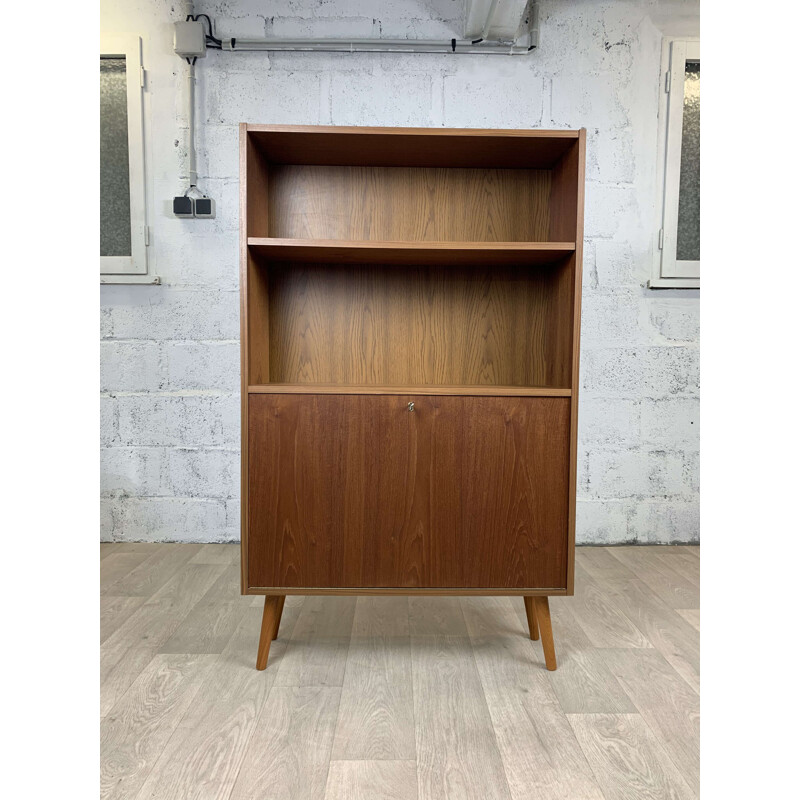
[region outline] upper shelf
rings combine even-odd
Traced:
[[[251,251],[277,261],[322,264],[349,264],[376,263],[406,265],[487,265],[525,266],[552,264],[560,261],[575,251],[575,242],[412,242],[323,240],[267,238],[249,237],[248,242]]]
[[[281,126],[247,125],[243,127],[269,163],[280,164],[495,168],[552,168],[578,141],[581,132],[575,130],[505,130],[310,126]]]

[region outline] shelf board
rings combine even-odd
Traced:
[[[579,142],[579,130],[442,129],[428,128],[271,126],[247,124],[246,128],[249,136],[268,163],[285,164],[410,167],[491,168],[551,168]]]
[[[273,383],[248,386],[248,394],[355,394],[378,395],[439,395],[462,396],[521,396],[544,397],[572,397],[571,389],[547,387],[476,385],[468,386],[463,385],[395,386],[317,384],[309,383]]]
[[[247,241],[251,251],[276,261],[321,264],[359,264],[366,263],[400,265],[517,265],[524,266],[554,264],[575,252],[575,242],[417,242],[290,239],[249,237]]]

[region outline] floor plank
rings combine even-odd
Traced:
[[[402,762],[416,757],[415,745],[408,597],[358,597],[348,653],[332,755],[334,762],[361,759],[377,761],[385,760]]]
[[[521,597],[288,597],[266,672],[254,670],[264,598],[239,596],[238,545],[169,545],[125,542],[101,545],[101,688],[103,797],[137,800],[289,798],[340,798],[570,800],[601,800],[698,797],[699,609],[675,607],[698,595],[699,547],[578,548],[575,597],[553,597],[550,602],[559,669],[546,671],[540,642],[530,641]]]
[[[224,650],[210,668],[194,702],[182,719],[140,791],[137,800],[177,800],[190,797],[201,797],[205,800],[224,800],[229,797],[244,760],[246,751],[263,710],[281,659],[286,647],[285,642],[275,641],[270,650],[270,669],[260,672],[254,669],[255,649],[260,630],[261,616],[259,609],[247,607],[244,615]]]
[[[468,637],[439,635],[411,635],[418,786],[419,800],[442,800],[456,797],[460,800],[506,800],[511,797],[493,727]]]
[[[699,587],[690,581],[673,568],[672,563],[681,560],[672,555],[661,556],[648,553],[639,547],[612,548],[608,552],[628,568],[647,584],[648,588],[657,595],[670,607],[676,609],[699,608]]]
[[[172,634],[186,616],[219,576],[224,568],[218,565],[188,565],[181,570],[163,587],[126,620],[101,646],[101,716],[106,715],[156,654],[159,648]]]
[[[294,627],[286,654],[281,663],[275,681],[275,686],[342,686],[344,675],[357,598],[341,596],[315,596],[306,598]]]
[[[583,562],[601,584],[610,602],[630,620],[647,638],[652,647],[656,648],[693,689],[698,693],[700,680],[699,633],[674,610],[668,606],[648,588],[647,584],[627,570],[619,571],[616,566],[619,562],[606,550],[597,549],[590,559]]]
[[[107,595],[100,598],[100,643],[105,642],[147,599],[139,596],[113,596]]]
[[[578,714],[569,716],[569,720],[601,786],[606,800],[688,800],[695,797],[650,730],[639,715]]]
[[[653,732],[686,781],[695,792],[699,794],[700,776],[700,699],[656,650],[601,650],[602,656],[634,704],[636,709]]]
[[[628,713],[636,710],[631,701],[600,655],[602,651],[592,647],[586,635],[571,610],[571,597],[550,599],[551,616],[556,644],[558,669],[548,673],[548,678],[564,713]]]
[[[138,566],[149,557],[146,553],[138,552],[112,552],[100,560],[100,580],[101,586],[110,586],[126,577]]]
[[[418,800],[417,788],[416,762],[412,760],[374,760],[334,761],[330,765],[324,800]]]
[[[166,653],[221,653],[250,605],[248,598],[241,595],[240,582],[240,569],[238,565],[225,565],[215,562],[224,569],[222,574],[184,619],[168,640],[160,647],[159,652]]]
[[[135,796],[190,705],[215,657],[214,656],[156,655],[114,706],[101,724],[101,797],[105,800],[127,800]]]
[[[119,580],[111,581],[106,584],[105,593],[116,595],[150,597],[171,579],[191,558],[199,552],[201,545],[189,544],[163,544],[159,550],[155,550]]]
[[[653,646],[646,637],[621,610],[612,603],[605,586],[595,581],[588,572],[576,563],[575,574],[575,594],[571,601],[571,611],[594,647],[604,648],[627,647],[636,647],[647,648]]]
[[[230,544],[207,544],[202,546],[200,550],[190,561],[190,563],[223,564],[240,564],[240,555],[241,549],[239,543],[232,543]]]
[[[494,597],[490,598],[472,597],[461,600],[477,667],[500,750],[511,795],[516,800],[538,797],[554,800],[602,800],[602,794],[550,683],[549,674],[544,667],[540,643],[529,639],[527,628],[511,606],[512,600],[521,605],[521,598]]]
[[[268,712],[261,715],[251,740],[231,796],[231,800],[318,800],[324,796],[341,689],[337,687],[317,686],[286,687],[274,685],[268,696]]]
[[[700,609],[679,609],[678,613],[685,619],[699,632],[700,630]]]

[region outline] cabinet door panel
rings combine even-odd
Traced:
[[[463,519],[460,540],[467,569],[466,582],[473,586],[561,588],[565,586],[568,521],[569,437],[569,398],[549,398],[469,397],[464,402],[464,441],[461,476],[462,482]]]
[[[261,394],[250,396],[248,582],[252,587],[389,587],[420,588],[563,587],[566,567],[568,398],[503,398]]]

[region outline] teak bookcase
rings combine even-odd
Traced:
[[[585,132],[261,126],[241,124],[242,593],[266,595],[257,668],[264,669],[287,594],[475,594],[524,596],[532,639],[541,635],[547,669],[556,669],[547,596],[573,594],[576,448]]]

